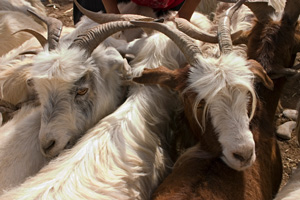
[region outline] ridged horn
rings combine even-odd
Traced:
[[[13,33],[13,35],[20,32],[26,32],[31,34],[38,40],[42,47],[44,47],[47,43],[47,39],[40,33],[32,29],[23,29],[19,30]]]
[[[189,21],[183,18],[175,18],[175,22],[178,29],[183,32],[189,36],[193,38],[204,42],[213,43],[218,43],[218,39],[217,35],[214,35],[202,32],[198,27],[194,25]],[[230,35],[233,40],[241,35],[243,31],[239,30],[240,31],[237,31]]]
[[[81,6],[77,1],[78,0],[74,0],[75,5],[76,5],[80,12],[81,12],[89,18],[94,21],[100,24],[101,24],[114,21],[127,21],[139,19],[151,21],[155,20],[154,19],[150,17],[142,16],[144,15],[126,14],[116,14],[108,13],[94,12],[86,9]]]
[[[269,1],[270,0],[246,0],[246,2],[244,3],[254,14],[258,20],[258,21],[263,22],[266,20],[267,20],[271,17],[269,17],[270,14],[275,12],[275,9],[271,6],[268,5]],[[238,1],[236,0],[218,0],[218,1],[230,3],[235,3]]]
[[[58,45],[62,29],[63,24],[62,23],[60,20],[50,17],[42,16],[39,15],[32,10],[30,9],[27,10],[27,11],[38,18],[42,21],[47,24],[48,33],[48,37],[49,51],[54,50]]]
[[[202,53],[201,52],[198,46],[195,44],[193,39],[184,33],[177,29],[173,29],[168,26],[165,24],[154,22],[135,21],[131,21],[132,24],[145,28],[148,28],[156,30],[163,33],[164,34],[170,38],[179,48],[182,51],[190,65],[194,66],[198,64],[198,55]]]
[[[219,46],[222,54],[227,54],[231,52],[232,52],[232,43],[230,31],[231,19],[233,15],[241,6],[246,0],[239,0],[237,3],[232,6],[226,11],[225,16],[220,19],[218,26],[218,34]]]
[[[103,24],[100,25],[89,30],[85,33],[78,36],[69,47],[70,48],[78,47],[85,50],[88,56],[89,56],[98,45],[107,38],[113,34],[126,29],[137,28],[136,26],[131,23],[127,21],[117,21],[115,22],[111,22]]]

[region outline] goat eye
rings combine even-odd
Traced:
[[[88,88],[79,88],[77,91],[77,95],[81,95],[81,96],[86,94],[88,90]]]

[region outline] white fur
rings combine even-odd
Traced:
[[[215,12],[217,5],[217,0],[201,0],[199,4],[198,5],[195,10],[203,14],[208,15],[214,12]]]
[[[286,0],[269,0],[268,5],[272,6],[275,10],[277,12],[282,12],[284,9],[286,2]]]
[[[4,162],[0,162],[1,176],[0,180],[1,184],[0,190],[7,189],[21,183],[25,178],[34,174],[45,165],[45,157],[53,157],[57,155],[66,147],[71,147],[79,137],[83,135],[87,129],[91,127],[102,118],[115,110],[122,100],[121,90],[120,71],[124,64],[123,59],[117,51],[111,47],[99,46],[88,59],[85,58],[84,52],[77,48],[71,49],[62,48],[50,52],[46,51],[41,53],[34,58],[33,66],[30,67],[31,71],[30,77],[33,77],[34,88],[38,94],[41,105],[40,109],[36,110],[27,108],[27,113],[35,112],[34,116],[24,114],[22,118],[17,114],[14,118],[1,128],[1,136],[8,138],[1,140],[1,151],[0,160],[7,160]],[[87,97],[75,97],[74,83],[85,74],[89,74],[88,78],[93,80],[93,83],[78,83],[76,87],[88,87]],[[81,104],[74,104],[75,99],[78,101],[93,101],[91,110],[80,111]],[[47,153],[41,151],[43,144],[49,140],[55,140],[55,146]],[[57,116],[48,119],[49,113]],[[20,113],[25,113],[22,107]],[[14,151],[10,148],[17,146]],[[19,134],[23,134],[22,138]],[[5,158],[9,155],[9,159]]]
[[[10,187],[15,186],[23,182],[29,176],[36,174],[42,166],[44,166],[47,162],[46,158],[42,154],[39,147],[38,132],[39,134],[40,124],[39,122],[40,118],[40,111],[39,107],[35,108],[31,106],[25,106],[15,115],[13,119],[9,121],[0,128],[0,139],[1,143],[0,150],[0,194],[2,194],[2,190]]]
[[[168,170],[172,163],[167,153],[170,136],[169,124],[171,119],[172,113],[176,107],[177,103],[176,98],[165,90],[156,87],[132,86],[128,99],[113,113],[102,120],[93,128],[70,150],[64,153],[40,171],[38,175],[28,180],[18,188],[12,190],[0,197],[0,199],[149,199],[152,192],[167,174]],[[178,64],[171,54],[166,50],[175,45],[165,38],[159,43],[156,35],[146,40],[141,52],[137,56],[132,63],[134,76],[141,73],[145,67],[152,68],[161,65],[169,66],[177,68]],[[163,50],[153,54],[154,49],[156,51],[158,42]],[[180,52],[178,48],[173,48],[175,54]],[[148,59],[144,60],[146,54]]]
[[[47,156],[54,157],[70,142],[74,144],[74,140],[81,136],[85,131],[99,120],[114,110],[121,100],[120,79],[119,72],[124,65],[123,59],[120,55],[114,48],[110,47],[99,46],[93,53],[91,57],[86,59],[83,51],[76,48],[68,49],[61,48],[51,52],[45,51],[35,57],[34,67],[32,71],[33,80],[42,106],[42,117],[41,128],[39,137],[41,141],[41,149],[45,148],[50,141],[55,141],[55,145],[48,153],[44,152]],[[82,96],[76,96],[76,90],[83,87],[88,89],[87,94]],[[87,80],[82,83],[74,85],[82,76],[87,76]],[[82,103],[92,101],[93,110]],[[85,105],[84,111],[80,109],[82,105]]]
[[[186,89],[191,89],[197,93],[197,99],[194,108],[194,114],[196,117],[197,106],[203,98],[206,102],[205,111],[206,109],[212,119],[212,123],[219,136],[219,141],[222,145],[223,153],[222,159],[229,166],[237,170],[242,170],[250,166],[255,160],[255,145],[251,131],[249,129],[249,122],[250,120],[247,109],[249,100],[248,92],[251,92],[252,102],[252,109],[250,115],[252,118],[256,104],[256,96],[252,85],[253,77],[252,72],[248,69],[246,60],[238,56],[234,52],[227,55],[223,55],[217,59],[212,58],[204,60],[199,56],[199,65],[195,66],[191,69],[191,73],[189,79],[190,86]],[[241,155],[254,154],[248,162],[245,163],[238,160],[233,157],[233,153]],[[203,125],[205,120],[203,116]]]
[[[286,184],[286,185],[282,187],[280,191],[279,191],[274,199],[275,200],[298,200],[300,196],[300,169],[298,166],[298,169],[292,173],[291,177],[290,178]]]

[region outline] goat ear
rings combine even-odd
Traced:
[[[273,90],[274,86],[273,82],[270,77],[269,77],[264,69],[261,64],[254,60],[250,59],[249,61],[248,59],[248,64],[250,67],[249,69],[253,72],[256,78],[258,78],[258,80],[264,84],[264,86],[271,90]]]
[[[157,84],[161,86],[162,87],[167,87],[167,88],[175,90],[176,86],[177,86],[176,75],[176,70],[171,70],[165,67],[161,66],[160,67],[153,69],[145,69],[140,77],[137,77],[133,78],[133,81],[137,83],[148,85],[155,85]]]

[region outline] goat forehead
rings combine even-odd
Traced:
[[[47,79],[58,78],[68,81],[73,81],[77,79],[84,74],[87,70],[93,66],[93,64],[86,61],[86,59],[82,60],[82,55],[80,55],[80,52],[71,52],[70,53],[62,51],[55,52],[43,52],[36,56],[34,61],[34,65],[32,71],[32,76],[38,78],[49,78]]]
[[[52,96],[56,95],[57,97],[57,98],[61,95],[65,96],[65,94],[70,94],[74,85],[73,83],[66,82],[62,80],[56,79],[50,79],[52,80],[44,79],[37,79],[39,80],[34,79],[34,82],[36,90],[42,102],[43,101],[44,101]]]

